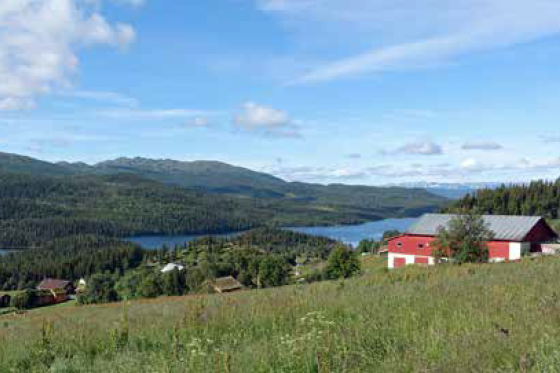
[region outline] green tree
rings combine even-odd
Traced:
[[[90,278],[85,292],[79,296],[78,300],[80,304],[85,304],[106,303],[118,301],[118,295],[115,289],[115,280],[113,275],[109,274],[95,274]]]
[[[447,227],[440,227],[437,237],[433,244],[435,248],[434,255],[438,258],[449,257],[454,263],[482,263],[488,261],[489,254],[487,245],[487,241],[491,241],[494,237],[494,233],[488,228],[483,219],[482,215],[472,212],[464,212],[451,219]]]
[[[10,306],[19,310],[29,309],[33,307],[34,303],[34,294],[32,290],[25,290],[14,295],[11,299]]]
[[[288,264],[282,259],[278,257],[274,256],[269,256],[260,261],[259,268],[259,273],[260,285],[263,287],[271,287],[284,285],[288,282],[290,274],[290,268]]]
[[[330,253],[325,271],[326,277],[330,279],[348,278],[360,272],[361,268],[361,264],[355,252],[350,248],[344,245],[339,245]]]
[[[139,290],[141,297],[148,298],[154,298],[160,296],[163,292],[161,286],[161,277],[156,274],[152,273],[145,276],[140,285]]]

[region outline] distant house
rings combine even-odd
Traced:
[[[542,217],[483,215],[483,221],[494,234],[494,240],[487,242],[489,253],[489,261],[494,262],[520,259],[523,254],[533,253],[553,252],[552,247],[546,243],[558,240],[558,235],[546,222]],[[388,268],[395,268],[411,264],[418,264],[431,265],[435,264],[435,259],[432,254],[433,244],[440,228],[449,226],[450,221],[457,215],[443,214],[425,214],[416,223],[403,234],[392,238],[388,240]]]
[[[163,273],[165,273],[170,272],[175,270],[182,271],[186,268],[183,265],[174,263],[168,263],[166,266],[165,265],[161,271]]]
[[[64,290],[68,294],[72,294],[75,290],[74,286],[71,281],[62,280],[58,279],[52,279],[46,278],[37,286],[37,290],[47,290],[51,291],[56,290]]]
[[[218,278],[210,282],[209,284],[216,292],[221,293],[226,293],[231,292],[238,291],[243,289],[243,285],[239,282],[232,276],[227,276],[229,277]]]

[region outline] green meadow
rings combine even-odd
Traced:
[[[0,372],[308,372],[560,372],[560,258],[529,259],[515,263],[452,266],[444,265],[434,268],[410,267],[390,272],[384,269],[384,259],[366,257],[362,276],[347,280],[241,292],[224,295],[204,295],[171,297],[95,306],[73,306],[37,309],[25,313],[0,316]]]

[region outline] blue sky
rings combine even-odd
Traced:
[[[211,0],[197,1],[145,0],[1,0],[0,5],[0,141],[0,151],[18,153],[52,161],[66,160],[93,163],[122,156],[223,161],[268,172],[290,180],[377,185],[415,181],[455,182],[478,181],[521,181],[536,178],[557,178],[560,174],[560,3],[548,0],[430,0],[422,3],[399,0]]]

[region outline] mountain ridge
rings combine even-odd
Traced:
[[[273,208],[282,210],[290,203],[290,210],[303,206],[321,211],[346,211],[349,207],[365,217],[377,216],[382,217],[407,217],[438,209],[446,203],[447,199],[428,192],[422,189],[407,189],[396,187],[384,187],[335,184],[328,185],[286,181],[272,175],[217,161],[180,161],[168,159],[152,159],[140,157],[131,158],[123,157],[91,165],[81,162],[65,162],[51,163],[13,154],[1,153],[0,158],[0,171],[53,176],[107,176],[124,174],[133,175],[168,185],[177,186],[204,193],[233,196],[241,198],[255,198],[255,202],[264,201],[268,204],[278,204]]]

